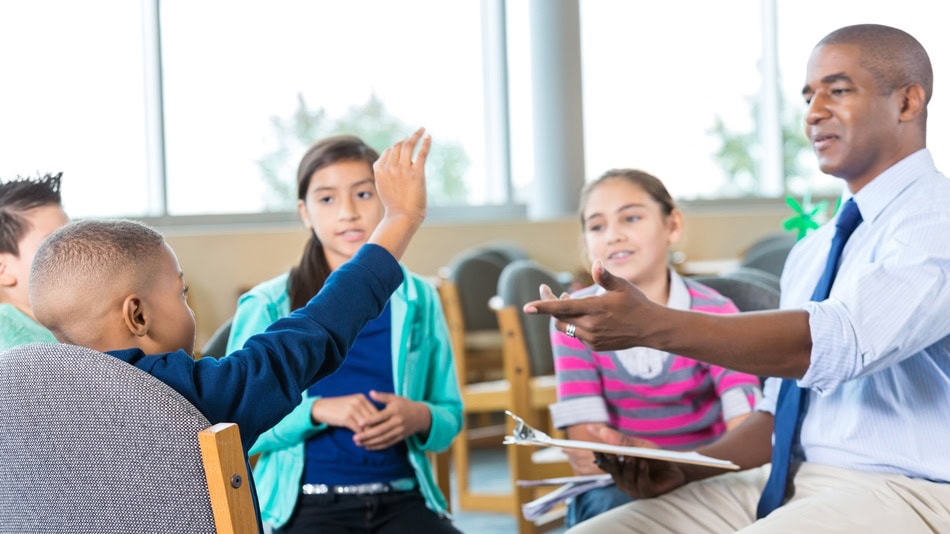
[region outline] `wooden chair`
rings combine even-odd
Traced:
[[[514,262],[505,268],[499,280],[497,297],[491,301],[502,334],[505,376],[510,385],[509,398],[509,409],[530,425],[556,436],[561,433],[551,426],[549,406],[557,401],[556,386],[549,332],[549,318],[545,316],[526,316],[521,309],[524,303],[537,298],[539,284],[548,284],[556,294],[564,289],[564,285],[553,272],[530,260]],[[566,459],[540,462],[543,452],[529,447],[509,446],[507,452],[513,492],[512,511],[518,520],[519,533],[531,533],[549,528],[561,523],[564,514],[553,514],[536,523],[524,519],[521,509],[522,505],[539,496],[538,489],[517,486],[516,481],[566,476],[573,474]],[[508,420],[507,433],[513,430],[513,420]]]
[[[173,389],[152,376],[116,358],[86,348],[55,344],[31,344],[0,353],[0,475],[0,530],[15,532],[54,532],[87,533],[116,532],[214,532],[233,533],[258,532],[258,521],[252,504],[249,480],[237,426],[232,424],[211,425],[205,416]]]
[[[230,533],[239,534],[257,532],[258,528],[250,488],[250,482],[244,456],[238,425],[231,423],[218,423],[199,432],[198,437],[202,460],[217,534]]]
[[[501,413],[509,407],[509,384],[503,379],[470,383],[467,379],[470,359],[479,357],[479,351],[466,345],[466,334],[462,309],[457,288],[454,282],[448,279],[440,279],[438,289],[449,332],[463,407],[462,429],[451,446],[451,459],[455,476],[459,508],[467,510],[506,512],[510,510],[510,495],[480,494],[470,490],[469,466],[470,448],[473,442],[484,438],[491,439],[500,444],[504,433],[504,426],[471,429],[469,419],[471,415]]]
[[[496,310],[504,338],[505,368],[506,376],[511,384],[510,399],[510,409],[535,428],[545,428],[548,433],[558,435],[549,425],[548,407],[557,400],[555,379],[554,375],[532,376],[524,335],[519,316],[522,312],[513,306],[506,306]],[[552,514],[537,523],[526,520],[521,512],[522,505],[541,495],[536,488],[518,486],[516,481],[568,476],[574,474],[566,460],[542,462],[535,460],[541,457],[539,449],[523,446],[508,446],[506,451],[511,478],[513,498],[509,497],[511,513],[518,519],[518,532],[524,534],[542,531],[562,523],[563,514]],[[513,420],[507,423],[507,433],[513,430]]]
[[[465,379],[459,383],[476,382],[501,378],[502,368],[500,347],[501,343],[496,316],[488,307],[488,300],[495,295],[498,280],[503,269],[510,261],[505,254],[493,249],[474,248],[464,251],[452,259],[447,266],[440,269],[439,275],[441,279],[452,282],[455,289],[455,302],[461,320],[463,345],[467,353],[465,374],[459,375]]]

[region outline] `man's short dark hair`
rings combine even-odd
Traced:
[[[923,88],[925,95],[925,104],[929,103],[933,90],[933,71],[929,55],[918,40],[903,30],[878,24],[858,24],[837,29],[823,38],[818,45],[850,44],[859,46],[862,51],[861,61],[863,66],[871,72],[882,94],[889,94],[894,90],[911,83],[918,84]]]
[[[46,174],[35,177],[21,177],[8,181],[0,181],[0,253],[9,253],[19,257],[19,250],[18,243],[30,229],[30,224],[23,213],[32,209],[49,205],[61,206],[60,188],[62,172],[55,174]]]

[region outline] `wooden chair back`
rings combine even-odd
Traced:
[[[240,534],[257,532],[258,528],[250,488],[250,481],[244,456],[238,425],[231,423],[218,423],[199,432],[198,438],[216,530],[218,534]]]

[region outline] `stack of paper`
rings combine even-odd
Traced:
[[[604,474],[602,475],[595,475],[555,478],[551,479],[524,481],[519,479],[518,486],[554,485],[563,484],[557,489],[539,498],[524,504],[521,509],[526,520],[534,521],[549,511],[555,506],[589,490],[611,484],[612,480],[610,475]]]

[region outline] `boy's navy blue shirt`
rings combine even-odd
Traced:
[[[230,422],[238,424],[245,453],[261,434],[275,425],[299,404],[303,392],[312,384],[336,370],[364,325],[379,315],[391,295],[404,280],[399,264],[388,251],[374,244],[366,244],[347,262],[329,276],[323,288],[307,305],[276,321],[264,332],[248,339],[243,348],[221,359],[207,357],[196,360],[185,351],[148,355],[137,349],[110,351],[112,355],[156,377],[180,393],[205,415],[211,423]]]

